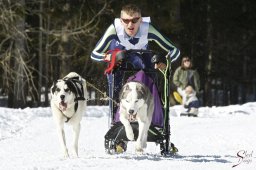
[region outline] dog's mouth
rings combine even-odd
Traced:
[[[66,103],[63,101],[62,100],[59,104],[59,108],[61,111],[65,111],[67,107],[67,103]]]
[[[137,114],[128,114],[128,118],[129,122],[134,122],[136,119]]]

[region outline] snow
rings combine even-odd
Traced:
[[[37,170],[41,170],[102,169],[148,169],[152,170],[156,169],[185,170],[205,170],[210,169],[214,170],[241,169],[247,170],[256,169],[256,102],[240,105],[233,105],[222,107],[203,107],[199,109],[199,117],[195,118],[191,117],[180,117],[179,113],[183,110],[182,106],[175,106],[170,108],[171,141],[178,147],[179,151],[177,155],[170,157],[164,157],[159,154],[159,147],[152,143],[148,143],[148,148],[140,155],[136,154],[134,150],[134,142],[129,142],[127,152],[122,154],[114,155],[109,155],[105,153],[104,144],[104,136],[109,129],[108,106],[89,106],[84,114],[81,124],[82,127],[79,142],[79,158],[72,157],[66,159],[62,158],[59,146],[57,135],[50,108],[30,108],[20,109],[0,108],[0,169],[3,170]],[[67,144],[70,148],[71,129],[66,126],[68,140]],[[235,168],[231,167],[238,164]]]

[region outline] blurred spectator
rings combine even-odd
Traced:
[[[200,78],[198,73],[197,70],[193,69],[193,65],[190,58],[188,56],[184,56],[182,59],[181,66],[178,67],[175,71],[173,77],[173,83],[175,86],[175,88],[179,94],[182,98],[181,104],[187,109],[186,113],[182,113],[187,115],[190,116],[197,116],[198,112],[199,105],[199,101],[196,95],[199,93],[200,87]],[[175,98],[177,99],[177,93]]]

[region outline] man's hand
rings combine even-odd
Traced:
[[[166,69],[166,64],[165,64],[161,62],[157,63],[155,63],[154,66],[155,69],[159,69],[163,71]]]
[[[122,55],[118,56],[118,52],[116,56],[117,58],[116,57],[115,61],[114,65],[117,66],[121,65],[122,61],[122,56],[120,56]],[[108,54],[106,55],[105,56],[104,61],[107,62],[111,62],[112,58],[112,54]]]
[[[111,61],[111,57],[112,59],[111,54],[107,54],[104,59],[106,61]]]
[[[116,56],[115,57],[115,62],[119,62],[118,63],[122,61],[125,55],[125,51],[121,50],[117,51],[113,51],[116,53],[113,54],[109,54],[111,53],[106,54],[104,60],[107,61],[107,62],[112,60],[112,55]]]

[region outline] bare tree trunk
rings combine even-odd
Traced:
[[[250,78],[247,73],[248,73],[248,68],[247,70],[248,62],[248,57],[245,50],[244,52],[243,50],[243,62],[242,60],[243,64],[242,62],[243,72],[243,77],[242,77],[243,79],[241,83],[242,83],[241,88],[241,99],[240,103],[243,104],[241,103],[245,103],[247,94],[247,87],[246,89],[248,80]],[[247,38],[246,40],[246,35],[244,34],[242,38],[242,39],[243,42],[241,43],[246,44]],[[242,45],[244,46],[246,45]]]
[[[211,85],[212,81],[211,75],[212,71],[212,67],[213,53],[212,55],[213,50],[213,46],[212,31],[212,24],[211,19],[209,14],[211,13],[211,8],[210,1],[208,1],[207,4],[207,27],[208,27],[207,31],[207,35],[208,53],[208,59],[205,70],[206,70],[207,78],[205,85],[205,90],[204,97],[205,105],[210,106],[213,104],[212,101]]]
[[[250,78],[247,73],[248,73],[248,68],[247,70],[248,62],[248,58],[246,50],[245,51],[246,47],[243,51],[243,78],[244,80],[242,81],[241,92],[242,92],[241,95],[241,103],[245,103],[246,101],[247,91],[248,91],[246,87],[247,87],[247,83],[249,78]],[[245,31],[242,36],[242,43],[245,48],[246,45],[248,40],[247,39],[247,34]],[[247,11],[247,7],[245,2],[242,7],[243,14],[244,13],[248,12]]]
[[[45,57],[45,62],[44,60],[45,66],[45,73],[44,71],[45,77],[45,92],[44,90],[45,101],[44,105],[47,106],[49,105],[49,98],[48,96],[49,88],[48,86],[50,77],[49,76],[49,47],[50,49],[49,42],[49,35],[45,35],[47,36],[46,39]],[[49,31],[50,27],[50,17],[51,16],[47,15],[47,31]]]
[[[43,67],[43,47],[42,49],[43,45],[43,34],[41,29],[43,26],[43,19],[42,15],[43,9],[43,3],[42,1],[38,2],[40,3],[39,16],[39,29],[40,27],[39,32],[39,75],[38,73],[39,79],[38,77],[39,81],[38,83],[39,95],[39,100],[38,98],[39,103],[38,103],[41,107],[41,101],[42,103],[41,99],[42,91],[41,92],[42,88],[42,83]]]
[[[24,39],[21,35],[21,34],[16,33],[15,46],[15,53],[14,55],[16,59],[14,65],[15,71],[17,71],[16,77],[16,81],[14,83],[14,107],[25,107],[26,96],[25,92],[26,88],[25,89],[24,74],[24,66],[22,63],[23,59],[24,61],[25,53],[25,43]],[[21,16],[17,22],[16,21],[16,26],[18,31],[22,32],[24,31],[25,23],[23,16],[22,18]],[[25,4],[24,0],[21,0],[20,2],[21,6],[24,6]]]
[[[7,106],[11,108],[13,108],[14,107],[15,99],[14,91],[12,90],[8,90],[8,102]],[[9,60],[9,64],[10,68],[14,68],[15,63],[15,59],[12,57],[10,57]],[[14,83],[10,80],[12,79],[7,79],[8,84],[7,84],[8,86],[7,87],[11,89],[14,89]],[[10,72],[8,71],[10,70],[6,70],[7,74],[7,77],[12,77],[12,73]]]

